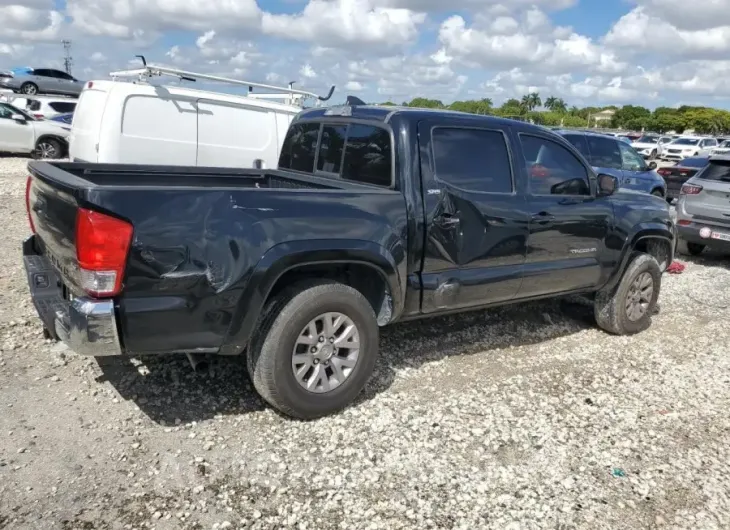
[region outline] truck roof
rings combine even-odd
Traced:
[[[372,105],[344,105],[304,109],[294,120],[334,117],[349,117],[364,120],[369,120],[387,123],[396,115],[404,115],[413,120],[427,119],[442,115],[456,116],[472,120],[476,122],[517,126],[524,130],[531,130],[545,132],[551,132],[544,127],[516,120],[489,115],[479,115],[458,111],[449,110],[398,106]]]

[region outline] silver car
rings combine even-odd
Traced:
[[[29,95],[46,94],[58,94],[78,96],[84,87],[85,83],[62,71],[53,69],[29,69],[31,68],[5,72],[0,73],[0,88],[10,89],[14,91]]]
[[[720,155],[711,157],[708,164],[682,185],[678,202],[676,207],[678,236],[687,242],[688,252],[693,255],[698,255],[708,246],[730,251],[730,156]]]

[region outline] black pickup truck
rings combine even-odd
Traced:
[[[369,379],[378,353],[379,327],[400,321],[547,297],[582,294],[594,301],[597,325],[613,334],[632,334],[647,328],[659,294],[662,273],[674,257],[675,229],[664,199],[619,189],[614,177],[596,174],[575,148],[560,136],[538,126],[492,117],[422,109],[348,105],[303,111],[289,127],[277,170],[30,162],[26,202],[33,235],[24,242],[23,255],[33,299],[48,336],[63,340],[77,352],[94,356],[170,353],[237,355],[245,352],[254,386],[266,401],[286,414],[309,419],[341,409],[353,400]]]

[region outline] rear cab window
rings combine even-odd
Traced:
[[[278,165],[280,169],[287,169],[327,177],[383,187],[391,187],[393,183],[393,157],[391,137],[389,131],[382,127],[368,124],[352,123],[329,123],[325,121],[295,123],[289,129],[283,144]]]

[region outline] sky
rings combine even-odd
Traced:
[[[433,0],[0,0],[0,70],[19,66],[62,67],[63,56],[62,39],[72,40],[73,74],[82,80],[105,79],[110,71],[138,67],[137,54],[144,54],[150,62],[199,72],[275,84],[297,81],[296,86],[325,94],[330,84],[338,87],[331,102],[342,102],[347,94],[369,101],[406,101],[419,96],[449,101],[490,97],[495,104],[536,90],[542,97],[559,96],[572,106],[637,104],[651,107],[688,104],[730,108],[730,0]]]

